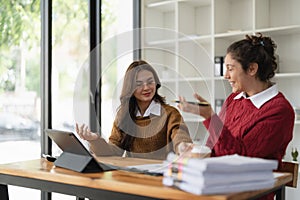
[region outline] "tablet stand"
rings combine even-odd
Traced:
[[[102,168],[93,157],[86,155],[81,155],[68,152],[63,152],[56,160],[54,163],[55,166],[64,168],[79,172],[87,173],[96,172],[100,172],[104,171]]]

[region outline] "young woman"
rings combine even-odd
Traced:
[[[218,116],[214,112],[210,106],[207,107],[188,104],[182,96],[180,99],[183,103],[178,105],[181,110],[200,115],[205,118],[204,125],[208,129],[210,134],[207,145],[212,148],[212,156],[219,156],[231,154],[236,154],[254,157],[258,157],[278,160],[280,165],[288,144],[292,138],[295,114],[291,105],[281,92],[279,92],[276,84],[269,80],[274,76],[277,66],[274,54],[276,46],[270,37],[265,37],[260,34],[251,36],[246,35],[246,39],[235,42],[228,47],[225,59],[226,71],[225,76],[232,88],[232,92],[226,100]],[[195,98],[199,101],[206,101],[196,93]]]
[[[125,149],[128,156],[137,157],[161,159],[165,159],[168,153],[172,151],[179,153],[180,145],[191,141],[187,127],[177,109],[165,103],[165,99],[158,94],[158,89],[162,86],[156,72],[146,61],[134,61],[128,68],[125,75],[120,100],[121,104],[116,115],[108,145],[99,135],[90,131],[87,126],[76,124],[76,130],[80,137],[88,141],[92,151],[99,155],[122,155]]]
[[[232,88],[232,92],[226,100],[218,116],[214,112],[210,106],[197,106],[187,103],[183,97],[179,97],[183,103],[178,105],[181,110],[199,115],[205,118],[204,124],[210,133],[207,144],[212,150],[211,156],[218,156],[236,154],[252,157],[259,157],[267,159],[277,159],[280,165],[288,144],[292,139],[295,114],[291,105],[281,92],[278,91],[276,84],[269,80],[274,76],[277,65],[274,54],[276,46],[273,40],[269,37],[265,37],[260,34],[251,36],[246,35],[246,39],[235,42],[228,47],[225,59],[226,71],[225,76]],[[274,194],[269,194],[260,199],[274,200]],[[196,93],[195,98],[199,101],[206,101]]]

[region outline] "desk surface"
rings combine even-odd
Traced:
[[[0,164],[0,183],[5,185],[7,184],[16,185],[39,189],[50,192],[56,192],[56,189],[43,188],[42,184],[37,186],[35,185],[28,185],[28,180],[36,180],[50,183],[54,183],[64,185],[78,186],[78,188],[92,188],[98,190],[121,193],[146,197],[165,199],[212,199],[225,200],[244,199],[251,198],[263,193],[268,192],[268,190],[263,190],[247,192],[218,195],[205,195],[198,196],[170,187],[164,186],[162,183],[162,177],[157,177],[148,175],[138,174],[132,172],[120,171],[113,171],[101,173],[92,173],[84,174],[56,167],[51,163],[42,158],[41,159],[5,164]],[[112,157],[100,158],[104,162],[113,164],[117,164],[125,166],[129,164],[131,165],[157,163],[161,161],[154,161],[142,159]],[[274,186],[273,190],[291,181],[292,175],[288,173],[284,173],[282,176],[278,177]],[[27,180],[26,184],[18,183],[18,178]],[[74,195],[76,196],[76,191],[74,191]]]

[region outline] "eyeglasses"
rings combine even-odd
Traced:
[[[136,81],[136,87],[139,88],[139,89],[144,87],[144,85],[148,86],[149,87],[154,86],[156,84],[154,80],[150,79],[152,80],[149,80],[145,82],[140,81]]]

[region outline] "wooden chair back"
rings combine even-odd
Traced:
[[[287,186],[296,188],[297,187],[298,173],[298,165],[300,165],[296,162],[294,162],[282,161],[282,163],[281,167],[276,171],[281,172],[287,172],[292,174],[293,176],[293,177],[292,181],[285,185]]]

